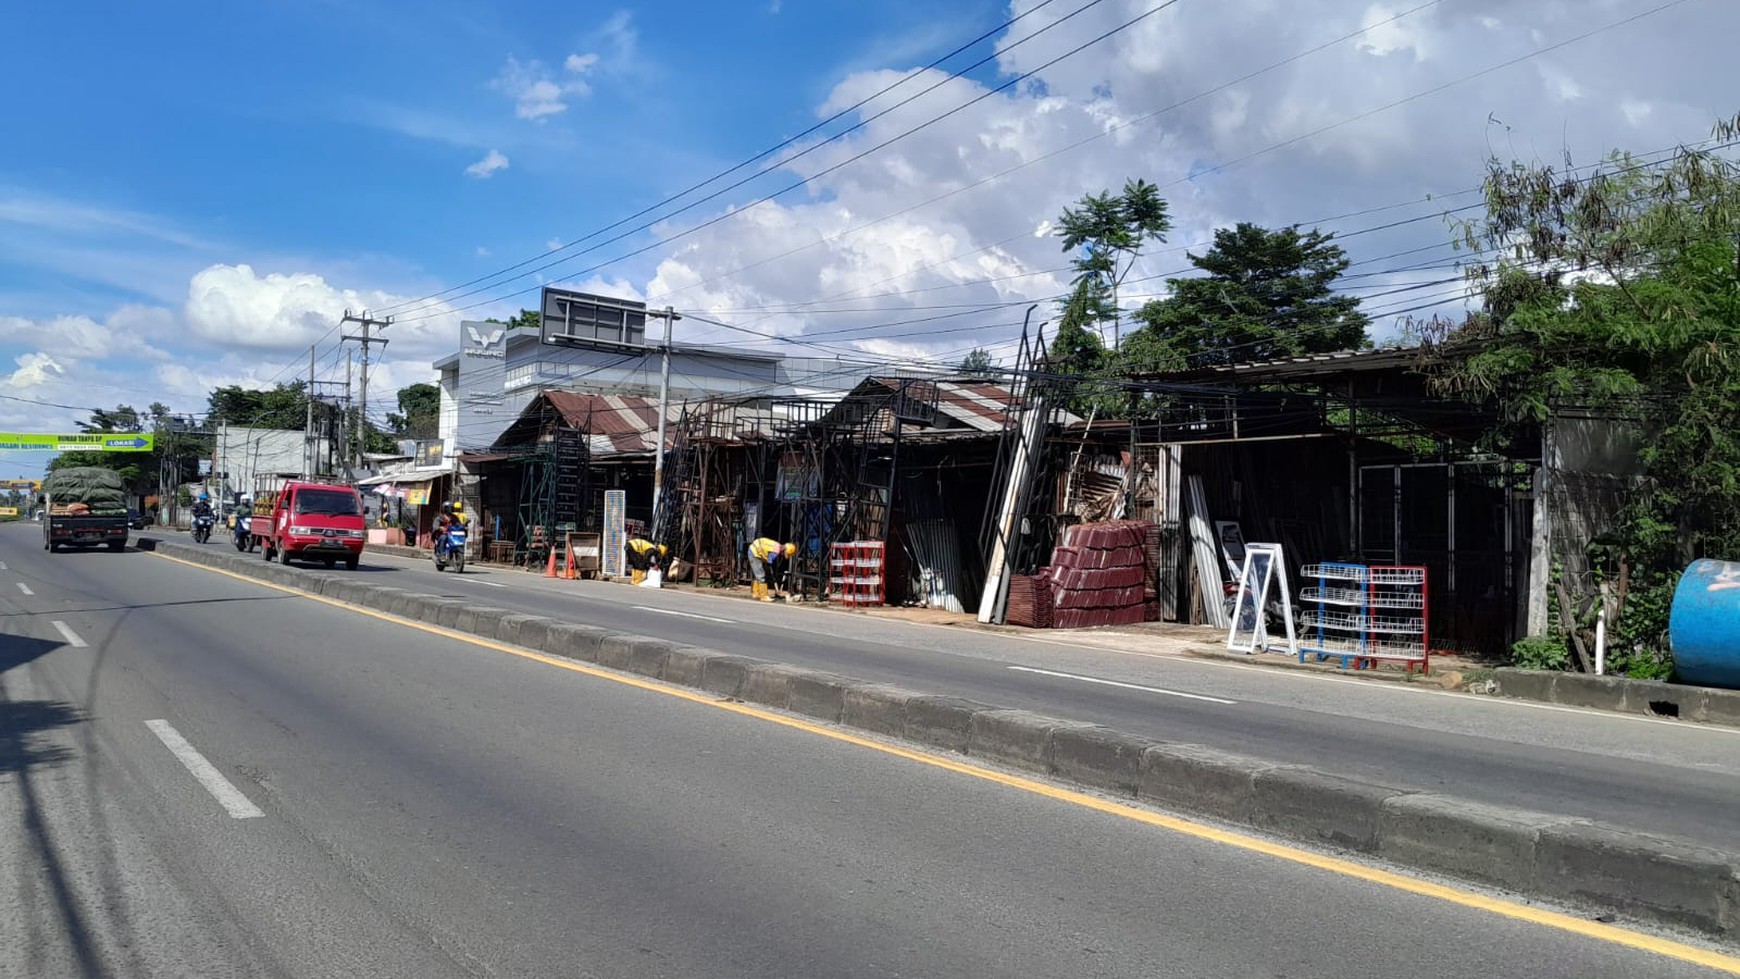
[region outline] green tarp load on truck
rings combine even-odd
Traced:
[[[93,514],[113,514],[126,515],[127,501],[124,484],[119,474],[113,470],[100,467],[78,467],[51,471],[44,482],[44,492],[55,510],[76,503],[84,503]]]

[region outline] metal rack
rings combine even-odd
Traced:
[[[832,601],[849,606],[879,606],[885,603],[886,592],[885,541],[852,541],[833,543],[830,556],[831,588],[829,597]]]
[[[1300,619],[1307,632],[1300,643],[1299,660],[1313,655],[1318,661],[1338,659],[1343,668],[1375,668],[1379,661],[1401,662],[1410,672],[1417,664],[1423,674],[1429,671],[1427,572],[1424,567],[1324,563],[1307,565],[1301,571],[1303,578],[1316,578],[1318,583],[1301,591],[1301,601],[1316,607],[1305,609]]]

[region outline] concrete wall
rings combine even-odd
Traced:
[[[215,471],[229,473],[228,490],[232,492],[252,492],[255,475],[285,472],[301,473],[305,470],[308,445],[305,433],[300,430],[277,430],[227,425],[220,425],[214,448]],[[329,453],[329,440],[316,437],[315,448],[318,458],[323,464]]]
[[[453,372],[442,371],[443,411],[441,435],[460,451],[476,451],[490,447],[541,389],[558,388],[605,394],[657,398],[661,381],[661,357],[655,352],[640,354],[541,343],[535,331],[509,331],[501,324],[467,321],[461,324],[458,366]],[[813,358],[788,361],[779,357],[712,348],[692,348],[672,353],[669,382],[674,402],[724,396],[812,397],[847,391],[866,375],[868,368],[842,364],[837,359]],[[452,420],[446,415],[451,398]]]

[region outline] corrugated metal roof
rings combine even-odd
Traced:
[[[1266,361],[1216,365],[1171,372],[1143,375],[1144,378],[1169,381],[1212,380],[1218,381],[1245,380],[1264,382],[1271,380],[1299,380],[1352,373],[1414,367],[1425,353],[1419,346],[1389,345],[1387,346],[1312,354]]]
[[[558,413],[567,427],[586,433],[591,454],[595,457],[638,453],[651,455],[656,449],[659,409],[655,400],[639,396],[598,394],[557,390],[541,391],[541,399]],[[675,440],[686,412],[704,411],[711,419],[694,433],[698,437],[745,439],[770,434],[772,427],[772,415],[767,409],[745,404],[713,404],[702,407],[673,402],[667,409],[667,445]],[[521,416],[523,420],[542,410],[535,400]]]
[[[937,412],[947,423],[939,423],[939,427],[959,426],[982,432],[999,432],[1012,423],[1010,412],[1011,406],[1018,416],[1023,401],[1018,397],[1012,398],[1012,391],[1008,385],[985,379],[920,379],[922,383],[934,384],[937,392]],[[890,389],[898,389],[902,379],[893,377],[872,377],[866,383]],[[1063,422],[1067,424],[1079,420],[1076,416],[1064,413]]]

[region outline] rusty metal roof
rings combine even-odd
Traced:
[[[1267,361],[1215,365],[1177,371],[1136,375],[1141,379],[1177,381],[1251,382],[1258,383],[1319,380],[1366,372],[1417,368],[1426,355],[1419,346],[1389,345],[1384,346],[1305,355]]]
[[[1011,423],[1010,406],[1018,413],[1022,403],[1020,397],[1013,397],[1009,386],[991,380],[970,378],[948,378],[925,381],[935,386],[937,393],[937,411],[949,424],[981,432],[1000,432]],[[902,379],[897,377],[871,377],[865,384],[890,389],[898,389]],[[1076,420],[1073,416],[1066,416],[1065,422]]]

